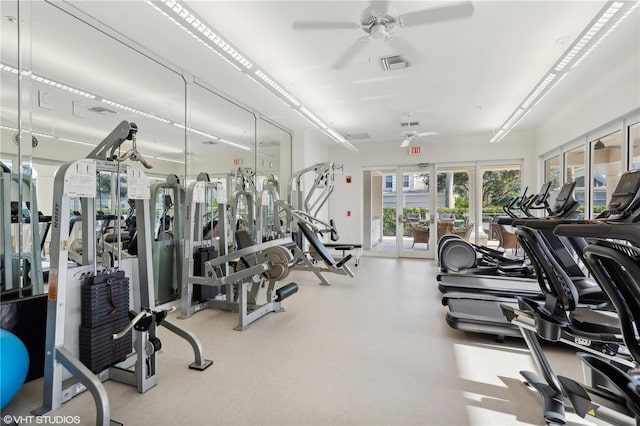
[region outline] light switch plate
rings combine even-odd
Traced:
[[[42,90],[38,90],[38,103],[39,107],[47,109],[53,109],[53,101],[51,93]]]

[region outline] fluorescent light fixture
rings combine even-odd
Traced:
[[[529,95],[526,99],[522,104],[521,108],[525,109],[529,107],[535,100],[555,78],[558,75],[550,72],[538,85]]]
[[[110,100],[103,97],[102,102],[115,107],[140,115],[144,117],[153,119],[161,122],[167,124],[169,124],[171,121],[161,117],[127,106]]]
[[[186,163],[185,162],[180,160],[170,159],[161,157],[153,156],[148,156],[148,157],[159,160],[164,161],[177,163],[182,164]]]
[[[27,71],[22,72],[26,76],[30,75],[31,79],[40,83],[45,84],[58,89],[63,90],[76,95],[85,97],[90,99],[94,99],[97,97],[92,94],[87,92],[59,82],[45,78]],[[13,73],[14,74],[18,74],[18,70],[15,68],[5,64],[0,64],[0,70]]]
[[[232,64],[240,69],[250,70],[253,66],[251,62],[212,29],[201,19],[179,2],[175,0],[161,0],[161,4],[157,2],[146,1],[147,3],[179,26],[188,33]]]
[[[300,102],[298,101],[278,84],[261,70],[257,69],[254,74],[264,81],[281,95],[288,100],[295,106],[300,106]]]
[[[504,129],[500,129],[499,131],[495,133],[493,137],[491,138],[490,143],[494,143],[502,139],[508,132],[507,133]]]
[[[300,110],[303,114],[317,125],[322,129],[327,129],[328,126],[321,120],[304,106],[303,105],[300,109]]]
[[[0,64],[0,70],[9,72],[14,74],[18,74],[18,70],[17,69],[10,66],[4,64]]]
[[[11,127],[2,125],[0,125],[0,129],[3,129],[13,131],[18,131],[18,129],[16,128]]]
[[[88,146],[94,147],[98,144],[94,144],[86,142],[73,139],[69,138],[61,137],[56,138],[61,141],[73,143]]]
[[[48,138],[54,138],[54,136],[52,135],[45,134],[37,132],[32,132],[32,135],[39,137]]]
[[[609,1],[592,20],[589,24],[567,49],[535,87],[502,125],[489,141],[495,144],[503,138],[556,86],[617,27],[640,5],[640,1],[631,2]]]
[[[155,1],[147,0],[146,3],[170,21],[174,23],[201,44],[215,53],[235,68],[242,72],[262,87],[274,94],[281,100],[294,109],[309,121],[318,126],[323,131],[329,127],[318,117],[306,108],[301,106],[301,103],[278,82],[270,76],[249,58],[243,54],[226,40],[195,13],[177,0],[161,0]],[[334,130],[333,132],[346,142],[331,136],[336,141],[347,144],[353,150],[358,150]],[[244,146],[227,141],[224,143],[229,143],[244,149],[251,149]],[[254,67],[256,71],[250,72]]]
[[[245,150],[250,151],[251,149],[251,148],[244,145],[239,144],[222,138],[219,138],[219,141],[232,146]]]
[[[332,129],[328,128],[326,130],[329,135],[336,140],[341,143],[347,143],[347,140],[341,135]]]
[[[533,108],[539,104],[551,91],[552,88],[556,85],[560,83],[568,74],[568,72],[565,72],[556,80],[555,81],[542,96],[538,98],[531,108]]]
[[[90,93],[84,91],[49,79],[39,76],[35,74],[31,74],[31,77],[34,81],[48,85],[77,95],[91,99],[95,99],[97,97]]]
[[[174,126],[181,129],[186,129],[191,132],[215,140],[219,141],[228,145],[236,147],[245,150],[250,151],[251,149],[250,147],[215,136],[206,132],[201,131],[193,128],[184,126],[183,124],[177,123],[173,123]]]

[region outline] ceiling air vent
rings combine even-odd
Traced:
[[[367,133],[353,133],[347,135],[349,140],[359,140],[370,139],[370,135]]]
[[[380,63],[383,71],[389,71],[401,69],[406,68],[412,66],[406,59],[399,55],[394,55],[392,56],[384,57],[380,58]]]
[[[99,106],[93,106],[95,107],[88,108],[88,110],[99,114],[106,115],[113,114],[117,114],[117,112],[113,110]]]

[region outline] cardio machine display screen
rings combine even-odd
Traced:
[[[575,182],[571,183],[567,183],[562,186],[561,190],[556,198],[556,202],[560,202],[559,201],[563,202],[567,200],[570,196],[572,191],[573,191],[575,184]]]
[[[609,204],[609,210],[620,210],[626,208],[634,199],[640,188],[640,171],[631,171],[623,174],[616,188]]]

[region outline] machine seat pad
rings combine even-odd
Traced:
[[[351,245],[335,245],[330,247],[333,248],[339,251],[346,251],[355,249],[355,246]],[[326,244],[324,245],[327,247],[328,247]]]
[[[595,310],[587,308],[578,308],[571,313],[571,321],[574,327],[587,332],[598,333],[621,334],[621,330],[619,326],[619,321],[618,317],[614,312],[608,311]]]
[[[117,241],[117,234],[113,233],[112,234],[108,234],[105,238],[105,242],[110,243],[118,242]],[[131,239],[130,234],[128,231],[124,231],[120,233],[120,237],[122,242],[128,241]]]
[[[316,251],[327,265],[335,267],[336,266],[336,262],[327,249],[325,245],[321,242],[317,236],[306,224],[302,222],[298,222],[298,226],[307,240],[310,244]]]

